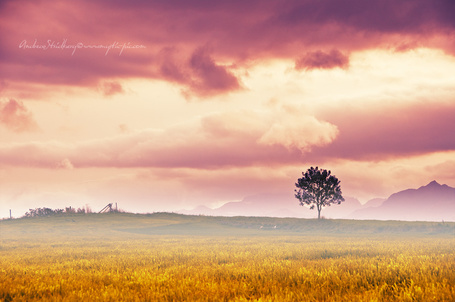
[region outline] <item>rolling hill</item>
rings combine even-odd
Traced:
[[[136,214],[125,213],[106,213],[102,214],[73,214],[26,218],[0,220],[0,250],[2,242],[15,241],[21,238],[30,244],[49,239],[62,238],[66,240],[86,240],[95,242],[111,238],[122,238],[126,239],[139,238],[150,238],[149,236],[169,235],[202,236],[251,236],[288,235],[325,236],[336,235],[351,236],[355,235],[364,236],[378,235],[397,236],[441,234],[445,236],[453,236],[455,229],[455,223],[449,222],[369,221],[365,220],[361,221],[338,219],[309,219],[262,217],[231,217],[186,215],[170,213]]]

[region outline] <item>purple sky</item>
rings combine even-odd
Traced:
[[[344,195],[357,197],[363,202],[374,197],[386,197],[399,190],[423,185],[433,180],[455,187],[455,2],[450,0],[422,1],[138,1],[40,1],[12,0],[0,3],[0,217],[8,216],[10,207],[20,216],[29,208],[89,205],[96,210],[109,202],[118,202],[124,210],[144,212],[190,208],[201,204],[214,207],[255,194],[292,192],[295,180],[311,165],[329,169],[341,180]]]

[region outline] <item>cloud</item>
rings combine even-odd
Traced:
[[[295,64],[295,69],[299,70],[326,69],[331,69],[336,67],[343,68],[347,68],[349,64],[349,58],[338,50],[332,50],[328,53],[322,51],[308,52],[302,57],[297,60]]]
[[[339,136],[327,147],[315,147],[310,157],[331,158],[343,158],[361,160],[379,160],[394,157],[401,157],[438,152],[451,151],[455,150],[455,137],[452,132],[455,127],[455,104],[451,102],[415,102],[411,104],[404,104],[383,102],[367,107],[349,105],[345,103],[340,107],[326,108],[320,116],[339,128]]]
[[[121,84],[117,82],[105,82],[100,87],[105,97],[106,96],[112,96],[112,95],[124,93],[124,90]]]
[[[73,146],[55,142],[54,140],[49,142],[37,142],[19,143],[3,144],[0,150],[0,166],[14,166],[37,167],[42,167],[52,169],[54,169],[63,158],[67,158],[68,154],[70,154]]]
[[[57,168],[62,169],[70,170],[74,169],[74,167],[70,160],[67,158],[64,159],[57,163]]]
[[[120,133],[126,133],[130,131],[128,125],[123,123],[118,125],[118,129]]]
[[[340,107],[326,107],[315,116],[308,114],[298,107],[274,108],[268,111],[245,110],[210,114],[161,130],[148,129],[141,131],[130,131],[108,138],[85,141],[73,144],[54,142],[35,142],[11,144],[0,147],[0,164],[14,166],[33,166],[47,168],[54,168],[56,163],[65,159],[77,168],[100,167],[134,168],[151,167],[174,168],[211,169],[230,167],[273,166],[299,164],[305,162],[322,163],[336,159],[368,161],[376,161],[441,152],[449,152],[455,150],[455,139],[452,132],[455,127],[455,106],[451,103],[413,103],[411,104],[380,103],[370,107],[349,106],[345,103]]]
[[[226,92],[240,89],[239,80],[224,67],[220,65],[217,65],[204,49],[198,49],[193,53],[189,64],[194,76],[190,89],[200,95],[209,94],[218,94],[222,92]]]
[[[338,133],[337,127],[327,122],[318,120],[313,116],[309,116],[297,111],[274,122],[268,131],[261,136],[259,142],[266,145],[281,145],[289,149],[297,149],[303,152],[307,152],[311,151],[311,148],[317,146],[325,146],[331,143],[336,137]]]
[[[13,99],[8,100],[10,101],[0,102],[0,124],[12,131],[17,132],[21,132],[34,131],[38,129],[38,126],[34,119],[32,114],[25,106],[21,101],[17,101]]]
[[[149,129],[135,132],[131,131],[109,138],[88,141],[72,144],[53,142],[37,142],[11,144],[0,147],[0,162],[5,165],[18,166],[33,166],[47,168],[53,168],[58,161],[59,167],[68,168],[74,166],[78,168],[99,167],[138,168],[147,167],[213,169],[223,167],[242,167],[267,164],[269,166],[302,162],[302,153],[311,150],[312,146],[328,145],[336,134],[335,126],[304,115],[292,117],[284,112],[235,111],[207,115],[195,120],[162,130]],[[291,118],[296,124],[285,120]]]
[[[455,182],[455,160],[447,160],[444,162],[440,163],[436,165],[430,165],[426,167],[424,172],[425,172],[431,175],[432,174],[436,172],[438,173],[438,175],[437,179],[450,179],[450,180]]]
[[[238,90],[241,88],[240,82],[234,74],[230,71],[228,66],[221,65],[216,63],[206,48],[198,48],[192,53],[190,57],[185,60],[180,59],[173,49],[166,49],[161,52],[163,62],[158,70],[164,78],[173,82],[179,83],[185,87],[184,94],[188,96],[195,95],[201,97],[206,97]]]
[[[333,3],[327,0],[315,1],[230,1],[209,2],[205,1],[174,1],[166,3],[158,2],[130,1],[126,4],[118,1],[101,1],[93,2],[85,0],[76,3],[64,2],[57,6],[51,1],[29,2],[6,2],[0,12],[0,18],[3,32],[0,50],[0,77],[9,82],[19,82],[96,87],[101,81],[134,77],[170,81],[179,85],[189,94],[199,97],[211,97],[240,89],[242,78],[234,74],[231,67],[244,68],[267,60],[299,58],[296,63],[296,69],[347,67],[348,58],[337,49],[347,53],[375,48],[410,49],[417,47],[440,48],[448,53],[455,54],[455,43],[451,38],[455,31],[455,23],[453,19],[453,0],[381,1],[352,0]],[[113,49],[106,55],[105,49],[78,49],[72,54],[73,49],[45,48],[32,48],[33,43],[46,46],[53,42],[62,44],[70,32],[66,45],[110,45],[116,42],[138,44],[146,48],[125,49],[119,56],[120,49]],[[60,18],[66,11],[72,11],[73,18]],[[31,48],[18,48],[24,39]],[[302,57],[302,49],[308,53]],[[37,15],[36,11],[47,11]],[[336,49],[329,52],[325,49]]]

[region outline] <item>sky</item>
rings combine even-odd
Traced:
[[[30,208],[45,207],[56,208],[89,206],[96,212],[112,201],[124,210],[141,213],[187,209],[202,205],[214,208],[256,194],[293,193],[296,181],[311,165],[327,169],[340,179],[343,195],[358,198],[362,204],[375,197],[385,198],[398,191],[422,186],[434,180],[455,188],[455,2],[451,0],[393,0],[239,1],[180,0],[176,1],[110,0],[91,1],[5,0],[0,3],[0,217],[21,216]]]

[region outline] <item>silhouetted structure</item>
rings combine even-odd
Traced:
[[[114,204],[110,203],[107,205],[101,210],[98,212],[100,213],[113,212],[114,210],[112,206]]]

